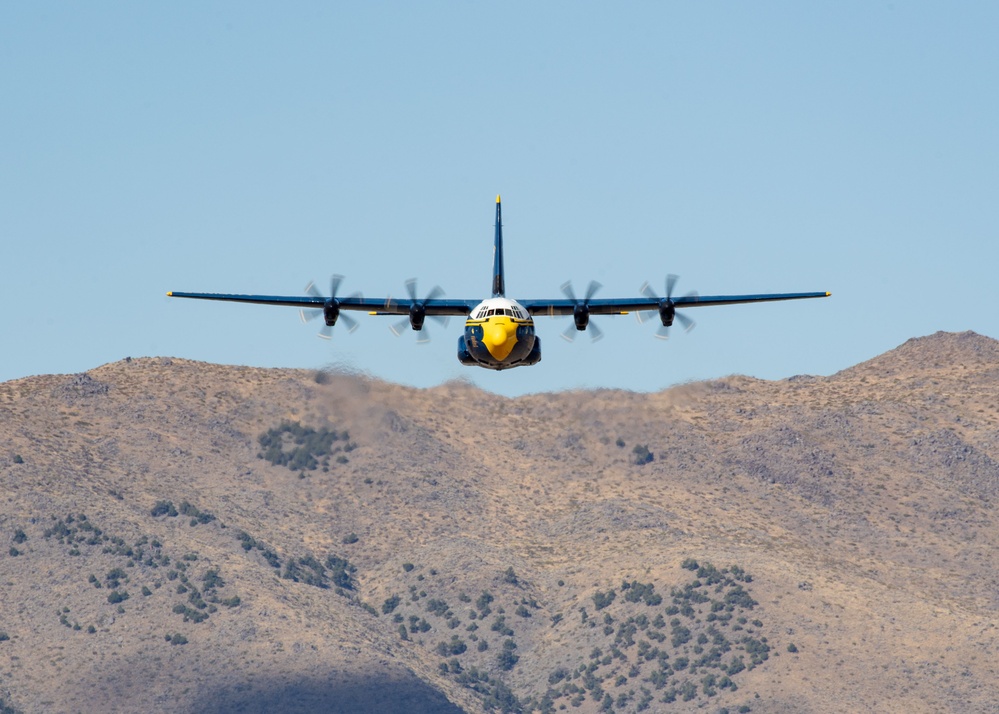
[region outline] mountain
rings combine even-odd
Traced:
[[[244,368],[164,358],[127,359],[80,374],[30,377],[0,385],[0,711],[424,712],[555,711],[667,712],[996,711],[999,628],[999,342],[973,333],[936,333],[829,377],[799,376],[772,382],[737,376],[645,394],[608,390],[501,397],[459,382],[418,390],[341,372]]]

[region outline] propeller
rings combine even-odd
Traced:
[[[647,282],[643,284],[640,290],[644,296],[659,301],[658,310],[662,325],[657,329],[656,337],[665,340],[669,338],[669,328],[673,324],[674,318],[680,322],[686,333],[694,328],[695,322],[685,315],[676,311],[676,305],[671,297],[679,276],[672,274],[666,276],[665,286],[666,292],[664,297],[659,297]],[[636,312],[639,322],[643,322],[648,318],[643,310]],[[695,291],[690,291],[683,298],[696,298],[699,294]]]
[[[408,324],[412,329],[420,333],[417,338],[417,342],[422,344],[430,341],[429,333],[423,330],[425,318],[429,317],[443,326],[447,325],[449,317],[445,315],[426,314],[426,303],[444,296],[444,290],[439,286],[434,286],[421,301],[417,299],[417,278],[411,278],[404,283],[411,302],[408,316],[404,319],[391,325],[390,329],[396,336],[400,336]],[[387,307],[392,304],[391,297],[387,302]]]
[[[592,341],[597,341],[603,337],[603,331],[594,323],[590,324],[589,302],[602,285],[596,281],[590,281],[584,297],[581,301],[576,296],[570,280],[561,286],[561,290],[573,304],[573,321],[561,335],[566,341],[571,342],[575,339],[576,332],[586,330],[589,326]]]
[[[345,325],[349,333],[355,332],[359,324],[354,318],[345,313],[341,312],[340,303],[336,296],[344,277],[340,275],[332,275],[330,282],[330,293],[328,297],[323,295],[312,280],[304,289],[310,296],[324,300],[324,308],[308,308],[300,310],[300,316],[303,323],[308,323],[323,315],[325,325],[320,329],[318,336],[327,340],[332,339],[332,331],[335,324],[339,321]],[[361,293],[357,292],[349,296],[353,298],[362,298]]]

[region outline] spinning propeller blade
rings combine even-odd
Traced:
[[[335,273],[330,280],[330,295],[325,297],[312,280],[305,286],[305,292],[312,297],[322,299],[327,302],[327,306],[335,305],[335,321],[344,325],[349,333],[354,332],[359,326],[358,320],[339,310],[339,306],[336,302],[337,294],[344,277]],[[326,308],[308,308],[300,310],[300,317],[303,323],[308,323],[323,315]],[[320,338],[330,340],[333,334],[333,325],[324,324],[317,334]],[[360,299],[362,297],[361,292],[355,292],[348,297]]]
[[[570,280],[561,286],[561,290],[574,305],[573,322],[561,333],[562,338],[569,342],[574,341],[577,331],[589,329],[592,341],[599,341],[603,336],[603,331],[594,323],[590,321],[589,303],[595,294],[603,285],[593,279],[588,286],[584,297],[581,301],[576,296]]]
[[[659,309],[661,317],[667,311],[671,312],[674,319],[680,322],[686,333],[694,328],[695,323],[692,319],[681,313],[676,311],[676,306],[672,297],[678,278],[676,274],[667,274],[665,281],[665,297],[659,297],[647,282],[642,285],[640,292],[646,297],[660,301]],[[656,330],[656,337],[665,340],[669,338],[669,325],[663,324]],[[640,323],[650,319],[646,312],[640,311],[635,313]],[[694,298],[699,294],[695,291],[690,291],[683,298]]]

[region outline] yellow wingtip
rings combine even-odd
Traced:
[[[498,194],[496,198],[496,203],[499,204],[501,203],[501,198],[499,194]]]
[[[170,291],[166,293],[168,297],[172,297],[174,292]]]
[[[826,291],[828,292],[826,292],[826,297],[827,297],[831,296],[831,292]]]

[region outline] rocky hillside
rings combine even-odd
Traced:
[[[973,333],[937,333],[827,378],[801,376],[771,383],[738,376],[647,394],[607,391],[542,394],[507,400],[459,382],[421,391],[341,373],[230,367],[167,359],[125,360],[76,375],[41,376],[0,384],[0,704],[15,711],[657,712],[996,711],[999,632],[999,343]]]

